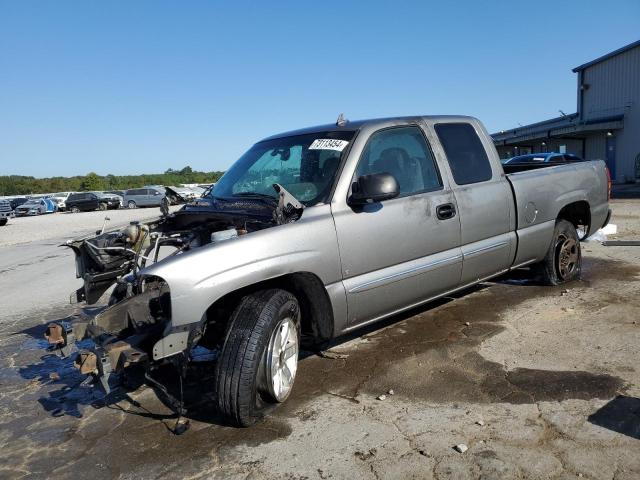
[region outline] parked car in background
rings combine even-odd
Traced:
[[[58,192],[60,193],[55,193],[50,196],[49,198],[56,202],[58,211],[64,211],[66,208],[66,201],[68,198],[72,193],[73,192]]]
[[[57,209],[56,203],[53,200],[45,198],[32,198],[16,208],[15,213],[16,216],[30,216],[39,215],[47,213],[54,213]]]
[[[107,208],[111,209],[115,209],[119,208],[123,203],[123,197],[119,195],[109,192],[101,192],[96,191],[90,192],[97,196],[99,200],[107,202]]]
[[[124,199],[124,206],[131,208],[154,206],[160,206],[166,195],[164,191],[162,191],[157,187],[143,187],[145,188],[130,189],[125,192]]]
[[[16,208],[28,201],[29,199],[25,197],[17,197],[9,200],[11,207],[12,211],[18,209]]]
[[[11,207],[10,201],[2,199],[4,200],[0,200],[0,226],[3,226],[7,224],[9,219],[13,217],[14,215],[13,211]]]
[[[76,213],[82,211],[105,210],[112,208],[118,208],[120,204],[120,200],[109,196],[105,198],[100,196],[93,192],[80,192],[71,194],[66,202],[67,210]]]
[[[517,156],[507,159],[500,160],[503,165],[527,164],[540,163],[556,163],[560,164],[563,163],[580,162],[584,161],[581,157],[571,154],[566,154],[555,152],[548,152],[546,153],[536,153]]]

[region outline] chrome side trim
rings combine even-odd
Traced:
[[[483,247],[467,252],[463,252],[464,257],[476,255],[476,254],[490,250],[496,249],[504,246],[508,245],[508,241],[503,241],[498,243]]]
[[[390,283],[395,279],[399,279],[402,277],[408,276],[413,273],[424,271],[444,264],[453,262],[462,259],[463,255],[460,254],[440,260],[431,262],[421,265],[377,279],[366,282],[355,286],[348,291],[350,293],[357,293],[371,288],[375,288],[383,284]]]
[[[485,277],[472,281],[461,286],[456,287],[447,291],[433,296],[387,313],[381,315],[369,320],[344,328],[341,333],[346,333],[357,329],[408,310],[459,291],[466,289],[472,286],[501,275],[510,269],[504,269]]]
[[[530,260],[526,261],[510,267],[509,269],[510,271],[513,270],[529,265],[536,262],[535,258]]]

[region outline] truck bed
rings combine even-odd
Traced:
[[[511,173],[509,168],[504,168],[508,180],[512,188],[516,211],[515,226],[518,237],[518,252],[514,264],[526,263],[529,258],[540,257],[547,248],[556,219],[563,206],[577,202],[584,204],[590,218],[584,218],[584,223],[590,225],[587,235],[592,234],[604,224],[608,215],[607,181],[604,161],[597,160],[581,162],[549,165],[543,167],[525,168]],[[529,166],[524,164],[517,167]]]

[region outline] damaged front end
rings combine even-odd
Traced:
[[[132,294],[110,306],[89,320],[74,322],[71,330],[58,323],[48,324],[45,336],[50,344],[62,350],[62,354],[68,354],[71,343],[87,339],[93,340],[93,346],[88,349],[80,349],[74,362],[75,367],[83,374],[96,378],[107,394],[111,391],[110,380],[113,374],[122,375],[131,366],[142,366],[146,370],[152,358],[156,343],[167,334],[171,327],[170,317],[171,311],[169,286],[160,277],[146,276],[135,285],[128,285]]]
[[[45,335],[52,346],[68,356],[71,343],[90,338],[96,346],[79,351],[74,364],[83,373],[96,378],[107,393],[111,391],[110,380],[114,374],[123,375],[129,367],[141,366],[147,373],[151,365],[167,362],[184,364],[188,359],[188,351],[201,335],[199,324],[195,323],[174,328],[171,321],[172,316],[171,293],[169,285],[165,280],[150,273],[147,267],[204,246],[230,240],[260,230],[297,220],[304,209],[283,187],[277,186],[278,197],[272,201],[245,199],[233,201],[211,198],[201,199],[186,205],[179,211],[146,224],[133,223],[119,230],[99,233],[92,237],[70,241],[64,244],[75,252],[76,277],[83,279],[84,285],[71,295],[71,302],[85,302],[89,305],[95,304],[113,286],[107,308],[89,320],[74,322],[72,328],[59,324],[49,324]]]

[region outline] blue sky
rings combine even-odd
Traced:
[[[491,132],[556,116],[559,110],[575,112],[576,80],[571,68],[640,38],[640,4],[637,0],[598,2],[573,1],[329,2],[65,1],[0,0],[0,173],[45,176],[96,173],[130,174],[162,171],[187,165],[199,170],[225,169],[253,143],[268,134],[333,121],[341,111],[349,119],[414,114],[470,114],[482,119]]]

